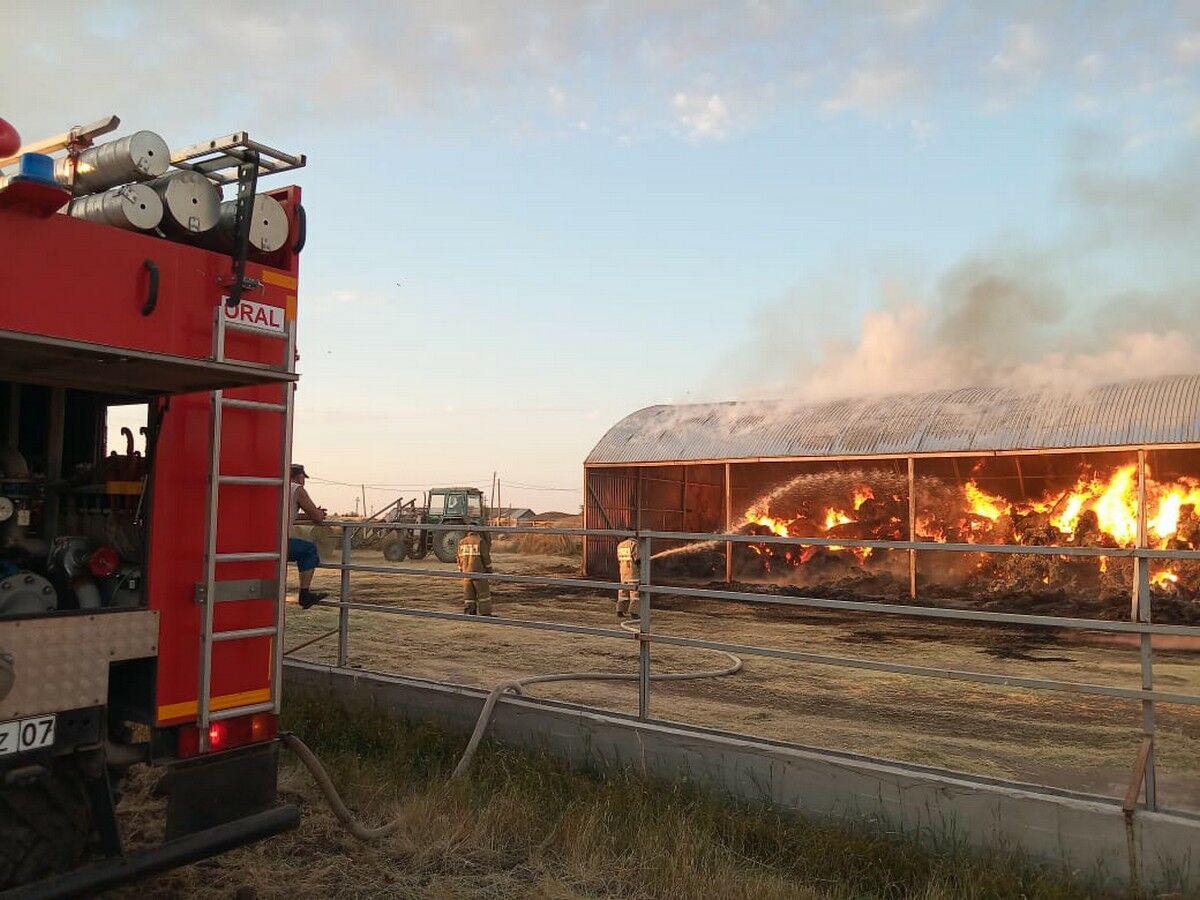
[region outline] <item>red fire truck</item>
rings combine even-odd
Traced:
[[[306,235],[299,187],[259,189],[259,179],[304,165],[304,157],[278,151],[238,133],[170,152],[169,167],[152,155],[163,144],[134,136],[115,150],[91,142],[118,121],[113,117],[1,159],[0,195],[0,887],[27,896],[72,896],[195,860],[296,826],[300,813],[278,801],[276,785],[285,586],[299,254]],[[126,770],[140,762],[164,767],[165,841],[149,848],[125,849],[114,808]],[[177,226],[144,227],[148,189],[156,192]],[[111,441],[118,421],[131,423]],[[204,215],[183,209],[189,199]]]

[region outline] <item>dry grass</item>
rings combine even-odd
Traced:
[[[284,769],[281,788],[305,809],[304,823],[295,833],[172,873],[119,895],[130,898],[192,896],[200,884],[210,897],[635,898],[839,898],[1082,897],[1095,895],[1054,872],[1032,868],[1010,853],[976,857],[951,846],[929,852],[904,839],[859,827],[820,826],[774,811],[723,804],[683,784],[651,784],[627,772],[606,776],[571,773],[552,762],[519,751],[484,745],[472,780],[456,786],[445,780],[463,742],[427,726],[407,726],[367,713],[356,715],[332,704],[290,702],[287,722],[323,757],[353,808],[371,823],[399,815],[405,824],[388,839],[367,847],[343,835],[306,776],[290,762]]]

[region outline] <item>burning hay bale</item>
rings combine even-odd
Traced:
[[[982,461],[964,477],[925,474],[917,480],[915,539],[945,543],[1114,548],[1135,547],[1139,533],[1137,465],[1123,464],[1104,469],[1086,461],[1054,478],[1043,478],[1044,488],[1030,497],[1022,480],[1017,498],[986,488]],[[923,597],[957,605],[1115,619],[1128,617],[1133,583],[1133,562],[1127,558],[1011,554],[918,552],[918,589]],[[899,540],[908,537],[908,479],[883,469],[802,473],[771,491],[747,508],[740,531],[747,534],[854,540]],[[784,583],[824,597],[852,592],[909,603],[907,554],[858,547],[770,544],[735,546],[733,572],[738,581]],[[1200,549],[1200,479],[1183,476],[1162,483],[1146,478],[1145,544],[1160,549]],[[1200,563],[1191,561],[1153,562],[1150,579],[1156,621],[1200,621]],[[679,570],[698,577],[716,570],[714,557]]]
[[[1059,488],[1051,487],[1038,497],[1015,500],[985,491],[973,477],[960,490],[968,508],[955,508],[952,498],[958,486],[944,483],[922,484],[923,492],[939,498],[930,515],[918,520],[918,537],[955,542],[1110,548],[1134,547],[1139,531],[1136,464],[1121,465],[1105,472],[1084,463],[1071,483]],[[1074,604],[1075,610],[1106,618],[1128,617],[1133,578],[1132,562],[1124,559],[981,554],[965,586],[970,593],[990,597],[1045,599],[1057,596]],[[1145,540],[1149,546],[1161,549],[1196,549],[1200,530],[1195,508],[1200,496],[1200,482],[1187,476],[1172,482],[1159,483],[1147,478]],[[1182,601],[1191,604],[1200,589],[1200,567],[1191,562],[1152,563],[1152,594],[1169,601],[1178,618]]]
[[[745,512],[744,533],[783,536],[800,535],[850,539],[899,540],[906,536],[907,490],[905,480],[897,474],[857,470],[802,474],[759,499]],[[760,558],[763,569],[769,572],[781,565],[793,568],[810,565],[820,568],[840,568],[847,554],[861,563],[873,556],[870,548],[809,547],[799,548],[765,544],[748,546]],[[787,510],[787,516],[771,514],[778,510]]]

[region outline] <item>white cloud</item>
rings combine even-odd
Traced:
[[[910,121],[910,126],[914,140],[920,145],[924,145],[930,142],[937,136],[939,129],[938,123],[931,120],[924,120],[915,118]]]
[[[892,24],[907,28],[925,21],[942,7],[942,0],[881,0],[880,4],[883,9],[883,13]]]
[[[694,139],[723,139],[729,134],[729,110],[719,94],[714,93],[706,97],[702,94],[690,94],[681,91],[676,93],[673,99],[673,105],[677,121],[684,127],[688,136]]]
[[[1175,55],[1177,60],[1183,63],[1192,63],[1200,61],[1200,32],[1192,32],[1179,37],[1175,44]]]
[[[1145,147],[1154,143],[1159,137],[1158,133],[1153,130],[1141,130],[1130,133],[1125,139],[1122,145],[1123,151],[1127,154],[1133,154]]]
[[[1054,3],[952,4],[939,0],[875,0],[819,4],[742,0],[562,3],[558,0],[381,4],[352,0],[336,6],[311,0],[246,4],[237,0],[208,0],[203,9],[174,9],[169,17],[157,16],[126,0],[92,0],[80,14],[47,19],[37,3],[0,1],[6,27],[0,29],[0,84],[18,84],[32,71],[87,70],[67,91],[6,96],[4,114],[31,138],[52,133],[112,109],[130,126],[159,129],[173,146],[244,127],[283,142],[297,122],[352,128],[429,115],[524,133],[561,130],[586,117],[598,136],[609,126],[611,139],[710,138],[733,134],[751,123],[802,111],[878,110],[920,91],[922,101],[1013,103],[1046,78],[1068,98],[1077,91],[1104,98],[1106,111],[1138,100],[1127,90],[1188,93],[1199,101],[1200,30],[1190,33],[1171,15],[1149,16],[1136,4],[1106,5],[1102,12],[1079,13]],[[103,48],[113,43],[148,48],[115,66],[100,64]],[[663,106],[682,86],[686,106],[665,116]],[[206,71],[206,90],[196,93],[193,72]],[[1029,14],[1005,31],[1013,10]],[[169,96],[188,96],[185,104],[162,104]]]
[[[550,106],[556,111],[562,111],[566,108],[568,100],[566,93],[558,86],[552,85],[547,88],[547,96]]]
[[[1080,73],[1085,76],[1093,77],[1099,74],[1103,71],[1105,61],[1103,55],[1094,52],[1086,55],[1080,58],[1077,63],[1077,67]]]
[[[849,110],[874,111],[903,99],[915,88],[919,81],[916,71],[910,68],[896,67],[892,68],[866,68],[853,71],[841,86],[837,93],[823,102],[823,108],[831,113]]]
[[[1166,75],[1164,76],[1150,76],[1140,79],[1129,89],[1127,93],[1146,95],[1158,94],[1178,88],[1184,83],[1183,79],[1175,75]]]
[[[998,72],[1018,76],[1029,77],[1039,75],[1046,56],[1045,46],[1037,30],[1030,25],[1016,24],[1007,29],[1002,47],[991,59],[991,68]]]

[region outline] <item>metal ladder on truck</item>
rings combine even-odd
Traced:
[[[201,752],[207,749],[211,722],[261,712],[279,712],[283,654],[282,643],[286,589],[287,543],[291,516],[290,465],[292,440],[294,381],[288,380],[278,383],[284,394],[280,403],[226,397],[221,389],[211,392],[211,432],[207,506],[204,582],[197,599],[201,602],[199,677],[197,720]],[[221,489],[229,484],[276,488],[280,489],[279,540],[276,551],[216,551]],[[213,644],[262,637],[271,637],[271,700],[264,702],[235,706],[216,711],[211,707]],[[230,408],[275,413],[281,415],[281,452],[279,476],[259,476],[221,472],[222,429],[224,412]],[[276,560],[277,566],[273,620],[270,626],[220,631],[214,630],[214,607],[217,602],[254,599],[254,582],[216,580],[218,563]],[[219,362],[231,361],[225,355],[225,337],[230,328],[280,340],[284,342],[284,363],[277,371],[293,376],[295,360],[295,319],[286,321],[284,333],[268,331],[227,319],[223,303],[216,307],[214,359]]]
[[[225,340],[229,328],[284,341],[284,358],[281,367],[270,367],[291,378],[280,382],[283,402],[274,403],[225,397],[222,389],[212,392],[204,583],[198,587],[197,599],[201,604],[197,722],[200,751],[208,750],[210,725],[213,721],[269,711],[279,714],[283,651],[281,646],[286,590],[287,541],[291,515],[290,477],[296,337],[294,319],[286,320],[283,332],[268,331],[226,318],[224,306],[237,307],[245,288],[257,285],[245,277],[251,217],[259,177],[304,167],[305,156],[288,154],[251,139],[246,132],[239,132],[172,152],[173,166],[191,169],[220,184],[237,184],[237,206],[227,298],[215,308],[213,360],[227,363]],[[280,490],[279,543],[276,551],[217,552],[216,547],[221,488],[228,485],[276,487]],[[213,644],[217,642],[244,640],[259,637],[271,637],[271,701],[237,706],[214,712],[211,705]],[[279,476],[256,476],[224,473],[220,470],[223,412],[233,408],[281,415],[281,454]],[[225,600],[258,599],[265,594],[254,581],[216,581],[216,567],[222,562],[277,561],[273,621],[270,626],[214,632],[214,605]]]

